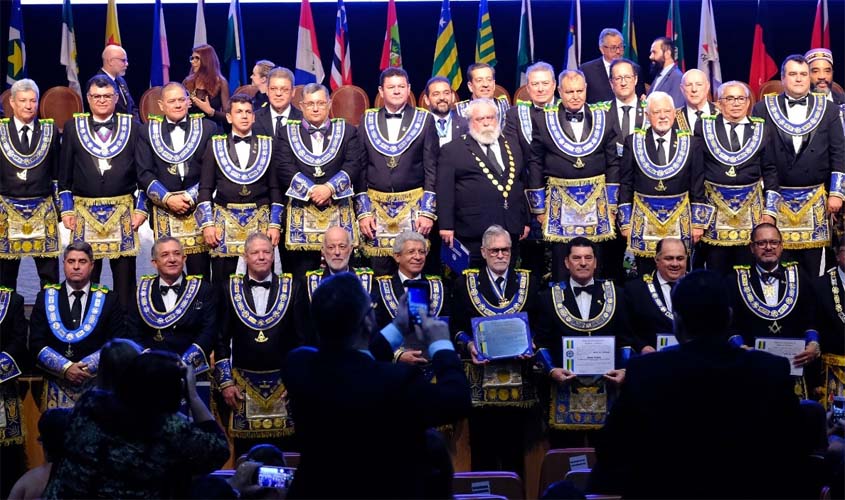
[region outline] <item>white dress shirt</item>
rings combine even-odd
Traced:
[[[240,168],[244,170],[249,166],[250,149],[251,147],[250,141],[241,141],[234,145],[239,165]],[[233,134],[233,136],[238,134]]]
[[[396,142],[400,136],[402,123],[404,119],[404,111],[408,106],[404,106],[395,113],[403,114],[403,118],[396,118],[386,119],[388,138],[389,142]],[[385,107],[385,113],[389,112]]]
[[[667,280],[665,280],[659,272],[656,272],[657,277],[659,286],[660,286],[664,301],[665,306],[669,312],[673,312],[673,308],[671,296],[672,287]]]
[[[85,313],[87,304],[87,300],[90,294],[90,287],[91,285],[89,281],[82,289],[79,289],[85,293],[79,298],[81,305],[81,310],[82,312],[80,320],[80,325],[85,317]],[[70,308],[72,308],[75,299],[71,292],[75,291],[70,284],[66,283],[66,290]]]
[[[745,125],[751,122],[747,117],[744,117],[736,123],[739,125],[735,129],[739,142],[740,148],[744,142],[744,137],[746,128]],[[730,139],[730,125],[732,123],[725,118],[723,118],[726,134]]]
[[[165,308],[165,312],[169,312],[174,309],[178,299],[179,295],[177,289],[173,289],[167,293],[161,295],[162,300]],[[172,284],[168,285],[163,279],[159,278],[159,286],[174,286],[178,288],[182,282],[182,276],[180,275]]]
[[[624,143],[624,138],[633,133],[636,126],[636,110],[638,103],[636,96],[633,96],[630,102],[626,103],[616,98],[616,106],[620,128],[621,129],[624,119],[625,110],[622,109],[623,106],[630,106],[630,109],[628,110],[630,122],[629,126],[629,130],[622,130],[623,137],[616,142]]]
[[[579,294],[575,294],[575,286],[580,287],[592,285],[595,285],[594,279],[590,279],[590,281],[584,285],[582,285],[570,278],[570,287],[574,296],[579,309],[579,312],[582,320],[587,320],[589,317],[592,300],[592,294],[585,292]]]
[[[180,127],[174,127],[170,133],[170,137],[174,152],[175,151],[181,151],[185,143],[186,132]],[[181,179],[184,180],[185,172],[185,167],[184,162],[182,162],[176,165]],[[171,119],[166,119],[167,123],[173,124],[177,123],[170,120]],[[185,121],[188,119],[186,118],[181,121]]]
[[[478,143],[482,151],[488,155],[492,153],[496,159],[500,168],[500,172],[504,171],[505,165],[502,157],[501,150],[499,143],[497,141],[488,145],[486,144]]]
[[[251,291],[255,308],[255,313],[261,315],[266,314],[270,292],[269,288],[255,286],[249,288]],[[250,275],[247,276],[247,280],[252,279],[259,282],[265,282],[272,283],[272,277],[268,274],[264,279],[257,279]]]
[[[326,129],[326,135],[319,133],[310,134],[311,144],[312,144],[311,151],[314,154],[322,154],[325,148],[325,144],[330,137],[331,122],[328,120],[319,126],[316,127],[309,123],[303,121],[307,130],[322,127]]]
[[[697,112],[701,111],[702,116],[709,115],[710,112],[707,101],[703,104],[703,108],[699,109],[688,108],[688,123],[690,131],[694,131],[698,120]]]
[[[794,124],[804,122],[807,116],[807,105],[799,105],[789,106],[788,102],[791,98],[786,95],[786,107],[788,120]],[[803,135],[793,135],[792,138],[795,154],[799,152],[803,142]]]
[[[445,144],[451,142],[452,138],[452,117],[450,112],[445,116],[433,115],[436,126],[438,132],[439,144],[441,147]],[[444,125],[442,130],[439,123],[440,118],[446,120]],[[444,135],[440,137],[441,129]]]
[[[14,117],[15,126],[17,131],[19,135],[18,139],[22,144],[23,132],[23,127],[26,126],[28,127],[27,135],[28,137],[28,144],[26,145],[31,147],[34,145],[33,140],[33,136],[35,121],[33,120],[28,123],[21,122],[17,117]]]
[[[113,114],[102,120],[93,119],[95,125],[91,129],[92,133],[90,134],[97,145],[102,147],[106,146],[112,142],[118,129],[116,122],[114,125],[114,129],[110,130],[111,133],[107,141],[103,141],[98,133],[99,129],[95,124],[99,122],[107,122],[113,119]],[[97,158],[98,168],[101,174],[102,175],[111,168],[109,160]]]
[[[282,113],[277,113],[272,106],[270,106],[271,124],[274,131],[274,135],[279,133],[276,129],[277,117],[282,116],[282,126],[286,125],[290,114],[291,106],[289,105]]]

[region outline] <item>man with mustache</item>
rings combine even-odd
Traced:
[[[654,78],[649,89],[649,95],[658,91],[664,92],[668,94],[673,98],[673,102],[677,104],[684,102],[684,96],[681,90],[682,74],[675,61],[676,52],[674,42],[670,39],[666,37],[658,37],[654,41],[651,46],[649,58],[651,62],[651,73]]]
[[[467,132],[468,125],[466,118],[452,109],[456,96],[451,87],[449,80],[441,76],[435,76],[428,80],[423,97],[424,103],[433,116],[439,140],[439,145],[442,146]]]
[[[833,81],[833,58],[832,53],[829,49],[823,48],[815,48],[805,52],[804,57],[809,65],[810,71],[810,81],[814,92],[825,94],[827,100],[837,105],[841,105],[845,104],[845,94],[833,89],[832,85]]]
[[[470,251],[470,267],[477,267],[482,264],[481,250],[482,236],[487,228],[494,224],[504,227],[514,241],[524,238],[528,231],[528,210],[522,194],[522,175],[524,160],[521,149],[509,140],[502,136],[499,124],[498,108],[491,99],[482,98],[470,102],[466,110],[469,123],[469,134],[462,135],[442,148],[438,164],[437,188],[440,234],[444,244],[453,247],[455,237]],[[516,262],[516,255],[512,252],[511,262]]]

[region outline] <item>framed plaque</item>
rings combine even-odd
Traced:
[[[475,346],[478,352],[478,357],[483,360],[491,360],[512,358],[521,355],[533,353],[531,336],[527,313],[521,312],[514,314],[498,315],[490,317],[480,317],[471,319]]]

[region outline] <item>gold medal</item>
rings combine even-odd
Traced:
[[[397,167],[399,163],[399,156],[388,156],[390,157],[386,157],[386,163],[387,167],[392,169]]]
[[[655,189],[657,191],[662,192],[667,190],[666,186],[664,185],[663,180],[660,180]]]
[[[178,164],[171,164],[169,168],[168,166],[167,172],[172,175],[177,175],[178,173]]]
[[[242,185],[242,187],[239,193],[240,196],[244,196],[245,197],[250,195],[251,193],[251,191],[247,189],[246,185]]]
[[[736,174],[735,169],[732,165],[729,170],[725,174],[729,177],[736,177]]]
[[[264,343],[269,339],[265,336],[263,331],[259,330],[258,335],[254,340],[258,343]]]
[[[15,175],[22,181],[26,181],[27,179],[27,174],[28,170],[22,170]]]
[[[29,222],[25,222],[22,227],[22,232],[27,235],[31,233],[32,233],[33,229],[32,224]]]
[[[584,167],[585,165],[580,157],[579,157],[574,164],[574,167],[580,169]]]
[[[316,166],[318,167],[315,167],[315,171],[314,175],[318,178],[323,176],[326,174],[325,173],[320,166]]]

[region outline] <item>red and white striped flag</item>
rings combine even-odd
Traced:
[[[336,29],[333,61],[332,63],[330,85],[332,90],[336,90],[340,85],[352,85],[351,58],[348,35],[348,31],[347,14],[343,0],[338,0],[338,7],[336,19]]]
[[[814,22],[812,31],[810,47],[813,48],[830,48],[830,37],[829,22],[827,0],[818,0]]]

